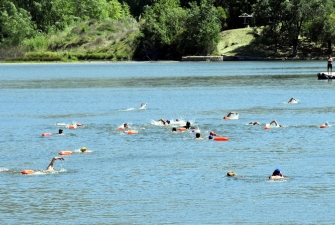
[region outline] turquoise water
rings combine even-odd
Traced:
[[[51,221],[60,224],[332,224],[335,219],[334,206],[335,192],[334,181],[335,175],[334,126],[320,130],[319,125],[327,122],[335,126],[334,88],[335,82],[319,81],[316,74],[325,70],[325,63],[320,61],[282,61],[278,62],[162,63],[13,64],[0,64],[0,123],[3,131],[0,137],[1,168],[6,171],[0,173],[0,224],[47,224]],[[218,135],[231,138],[228,142],[194,141],[195,134],[191,132],[171,133],[171,127],[152,126],[151,121],[161,119],[190,119],[201,131],[202,136],[207,137],[210,130],[214,130]],[[52,158],[62,150],[78,151],[84,145],[93,153],[66,155],[64,161],[55,161],[55,172],[44,171]],[[63,128],[65,136],[58,136],[56,122],[69,123],[74,121],[84,125],[75,129]],[[269,181],[268,177],[275,168],[280,168],[286,178],[282,181]],[[135,135],[128,135],[117,129],[124,122],[139,132]],[[284,127],[276,129],[264,130],[263,126],[275,118]],[[240,113],[239,119],[226,121],[221,118],[231,111]],[[33,175],[20,175],[22,169],[32,169],[39,172]],[[229,178],[224,175],[231,170],[245,177]],[[292,97],[298,98],[299,104],[284,104]],[[142,102],[148,102],[147,110],[138,110]],[[245,126],[251,121],[259,121],[261,126]],[[52,137],[42,137],[41,133],[54,133]]]

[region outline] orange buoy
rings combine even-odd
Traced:
[[[42,136],[52,136],[52,133],[42,133],[41,137]]]
[[[224,116],[225,121],[226,120],[230,120],[230,117]]]
[[[227,141],[230,139],[227,137],[214,137],[214,140],[217,141]]]
[[[74,153],[71,151],[61,151],[57,154],[62,155],[70,155]]]
[[[34,171],[32,170],[23,170],[22,169],[21,174],[34,174]]]
[[[76,127],[73,125],[68,125],[68,129],[74,129]]]
[[[130,130],[125,132],[128,134],[137,134],[137,131],[133,130]]]
[[[323,125],[320,126],[320,128],[327,128],[327,126],[323,124]]]
[[[178,130],[181,131],[185,131],[187,129],[184,127],[179,127]]]
[[[121,126],[117,128],[120,130],[125,130],[125,127]]]

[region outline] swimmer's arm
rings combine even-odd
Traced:
[[[64,160],[64,158],[60,157],[54,157],[51,161],[47,168],[47,170],[53,170],[53,166],[54,162],[58,159],[59,160]]]

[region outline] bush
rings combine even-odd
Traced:
[[[43,51],[47,50],[48,46],[48,38],[46,35],[42,34],[38,35],[33,38],[29,39],[25,39],[22,44],[26,49],[28,51]]]

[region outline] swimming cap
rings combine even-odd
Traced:
[[[211,131],[210,134],[211,135],[215,135],[215,132]]]
[[[276,169],[273,173],[274,176],[278,175],[282,172],[278,169]]]
[[[213,136],[211,135],[210,134],[208,138],[210,139],[213,139]]]
[[[166,120],[167,123],[170,124],[170,120]]]
[[[87,150],[87,148],[86,147],[82,147],[81,150],[83,152]]]
[[[228,173],[227,171],[227,176],[237,176],[236,173],[232,172],[234,171],[229,171]]]

